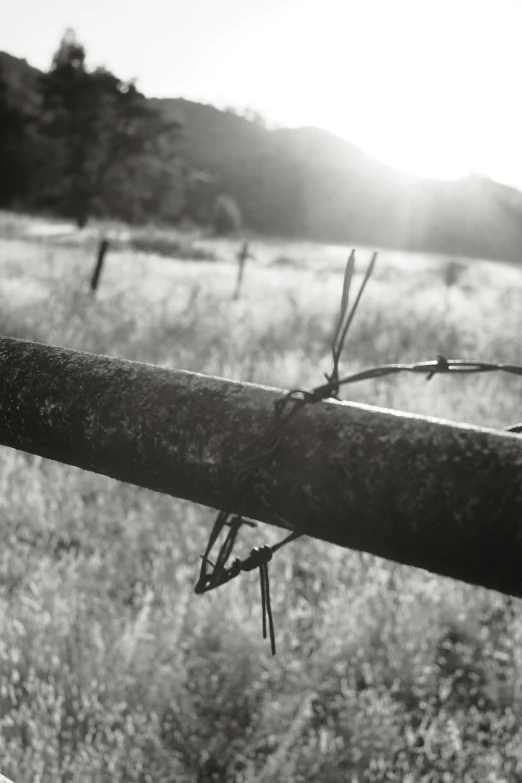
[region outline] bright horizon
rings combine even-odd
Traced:
[[[123,79],[137,78],[138,87],[149,97],[180,97],[219,105],[248,106],[275,123],[291,126],[313,125],[331,131],[387,163],[412,174],[452,179],[474,172],[522,188],[522,112],[517,105],[522,63],[517,51],[522,23],[522,4],[516,0],[287,0],[151,0],[145,5],[130,5],[127,0],[92,0],[88,5],[74,0],[54,0],[49,5],[33,0],[19,0],[4,10],[0,33],[0,49],[25,59],[38,68],[47,69],[65,29],[71,26],[86,49],[89,66],[104,65]]]

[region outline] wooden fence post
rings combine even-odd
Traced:
[[[236,282],[236,287],[233,295],[233,299],[236,300],[239,298],[244,275],[244,271],[247,260],[253,258],[253,255],[249,251],[249,245],[248,241],[245,241],[242,246],[237,255],[238,267],[238,272]]]
[[[98,249],[97,259],[90,284],[91,293],[95,293],[98,287],[101,274],[106,254],[109,247],[109,242],[106,238],[100,241]]]

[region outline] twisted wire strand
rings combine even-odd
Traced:
[[[337,400],[339,392],[339,363],[346,338],[366,285],[373,271],[377,257],[374,253],[352,307],[349,310],[349,294],[355,266],[355,250],[351,251],[345,270],[339,315],[331,342],[333,369],[330,375],[324,374],[328,382],[310,391],[292,390],[274,404],[274,416],[271,424],[255,453],[247,457],[236,475],[235,487],[225,508],[219,512],[209,538],[202,560],[199,578],[195,588],[196,593],[203,593],[221,586],[245,571],[259,568],[260,575],[263,637],[266,638],[268,624],[272,654],[276,652],[274,625],[271,606],[268,564],[274,552],[301,535],[295,530],[279,543],[271,547],[254,548],[245,560],[236,558],[230,567],[226,565],[232,553],[241,525],[248,523],[237,510],[243,507],[245,488],[252,477],[261,469],[269,465],[280,447],[286,425],[304,405],[330,397]],[[228,531],[218,553],[215,563],[210,560],[210,554],[221,534],[228,525]],[[234,508],[237,512],[232,516]]]
[[[428,382],[436,375],[454,375],[502,372],[518,376],[522,375],[522,366],[511,364],[471,360],[449,359],[439,354],[438,359],[411,363],[395,363],[376,365],[339,378],[339,362],[349,330],[367,284],[376,265],[377,253],[373,255],[351,309],[349,309],[349,297],[355,262],[355,251],[352,251],[346,265],[339,313],[331,343],[333,366],[331,374],[325,374],[326,382],[310,390],[292,389],[274,403],[274,416],[255,453],[247,456],[237,473],[235,484],[225,508],[218,513],[203,556],[199,578],[195,588],[195,593],[203,593],[223,585],[235,578],[242,572],[259,569],[260,581],[263,639],[269,634],[272,654],[276,653],[274,625],[271,606],[268,564],[277,550],[303,535],[295,530],[274,546],[254,547],[244,560],[237,558],[228,566],[241,526],[256,524],[242,516],[246,486],[258,471],[269,466],[279,449],[287,425],[304,406],[329,399],[338,400],[340,387],[355,383],[403,374],[422,374]],[[210,554],[226,527],[229,527],[214,563],[210,559]],[[522,423],[504,428],[509,432],[522,434]]]

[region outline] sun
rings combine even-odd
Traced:
[[[31,0],[13,5],[0,31],[0,48],[35,60],[35,64],[47,68],[59,28],[75,26],[94,63],[107,61],[108,68],[125,77],[137,76],[144,93],[161,97],[182,97],[203,102],[252,107],[272,121],[288,126],[311,125],[334,132],[383,161],[414,175],[455,179],[473,170],[522,188],[522,113],[519,108],[521,0],[278,0],[192,0],[191,4],[167,0],[150,0],[150,14],[121,0],[114,0],[109,4],[93,0],[86,11],[81,4],[59,2],[43,5]],[[31,4],[31,20],[36,13],[38,24],[23,24]]]
[[[273,72],[268,80],[272,114],[293,125],[313,124],[333,132],[354,143],[381,160],[413,175],[453,179],[475,171],[522,182],[522,162],[518,165],[522,118],[516,99],[520,69],[516,59],[516,32],[522,26],[522,6],[506,0],[495,3],[484,0],[393,0],[325,0],[321,4],[303,2],[299,12],[299,34],[288,40],[286,56],[293,64],[291,80],[276,53],[272,53]]]

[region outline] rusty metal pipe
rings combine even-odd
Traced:
[[[306,406],[289,421],[279,450],[270,466],[258,472],[246,490],[244,512],[251,518],[290,529],[348,548],[352,548],[522,597],[522,440],[520,436],[350,403],[328,401]],[[282,396],[279,390],[2,337],[0,341],[0,440],[1,444],[215,508],[227,503],[239,469],[254,452],[272,420],[274,402]]]

